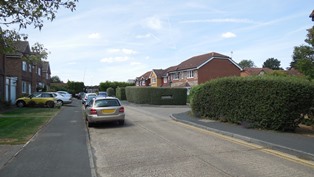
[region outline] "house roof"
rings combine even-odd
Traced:
[[[139,77],[136,78],[136,80],[145,79],[146,80],[147,78],[148,80],[152,71],[149,71]]]
[[[311,20],[314,21],[314,10],[313,10],[310,15],[309,17],[313,19]]]
[[[167,70],[159,69],[153,69],[152,73],[153,72],[156,74],[157,78],[161,78],[165,72]]]
[[[245,72],[249,74],[250,75],[257,75],[263,71],[266,73],[269,73],[273,71],[272,69],[266,68],[245,68],[243,72]]]
[[[303,74],[301,73],[297,70],[294,68],[290,68],[290,69],[286,71],[289,75],[300,76]]]
[[[185,70],[199,68],[201,67],[211,60],[215,58],[220,59],[227,59],[231,61],[234,64],[240,69],[242,70],[242,68],[237,65],[229,56],[224,55],[214,52],[210,52],[212,53],[209,53],[197,56],[192,57],[184,61],[175,67],[170,70],[169,72],[175,71],[178,70]]]
[[[15,55],[20,56],[26,54],[30,54],[31,52],[30,48],[29,43],[28,41],[17,41],[13,42],[13,47],[15,48],[15,52],[13,53],[6,54],[10,56],[11,55]]]

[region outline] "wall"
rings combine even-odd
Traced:
[[[198,84],[200,84],[208,81],[214,79],[222,77],[233,76],[240,76],[241,70],[235,65],[230,61],[226,59],[214,59],[210,61],[205,65],[198,69]]]

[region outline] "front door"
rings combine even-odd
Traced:
[[[6,92],[5,101],[11,103],[9,104],[14,104],[16,99],[16,91],[17,81],[17,77],[7,77],[6,80]]]

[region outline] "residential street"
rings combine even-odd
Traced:
[[[88,134],[82,114],[81,104],[80,100],[74,100],[71,105],[64,106],[59,114],[46,126],[14,157],[0,170],[0,177],[66,177],[111,176],[115,177],[124,176],[219,176],[291,176],[313,176],[314,170],[314,162],[303,160],[258,145],[247,143],[243,141],[185,124],[180,123],[172,120],[168,115],[182,113],[190,109],[186,106],[158,106],[140,105],[124,103],[126,114],[126,121],[124,127],[114,123],[102,124],[89,128],[89,142]]]
[[[169,113],[184,112],[188,108],[180,107],[140,107],[136,105],[126,105],[126,125],[122,127],[115,124],[108,124],[95,127],[89,129],[95,164],[98,176],[190,176],[277,176],[313,176],[314,171],[313,166],[308,166],[302,163],[298,163],[285,157],[278,157],[266,152],[265,148],[255,145],[240,142],[232,138],[228,138],[217,135],[210,132],[188,126],[175,122],[169,118]]]

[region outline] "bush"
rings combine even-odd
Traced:
[[[217,120],[221,120],[239,124],[248,124],[249,126],[266,129],[281,130],[294,130],[309,112],[311,107],[314,94],[314,86],[311,82],[301,79],[290,77],[277,77],[248,77],[244,78],[240,77],[224,78],[210,81],[202,85],[192,88],[191,93],[191,107],[194,114],[199,116],[206,117]]]
[[[126,96],[128,101],[131,102],[139,104],[144,104],[163,105],[184,105],[186,104],[187,96],[187,90],[184,88],[166,88],[148,87],[144,87],[133,86],[129,87],[126,87]]]
[[[126,98],[125,87],[118,87],[116,90],[116,97],[120,99],[121,100],[126,100]]]
[[[108,95],[109,96],[115,96],[115,92],[113,88],[109,87],[109,89],[108,87],[106,91]]]

